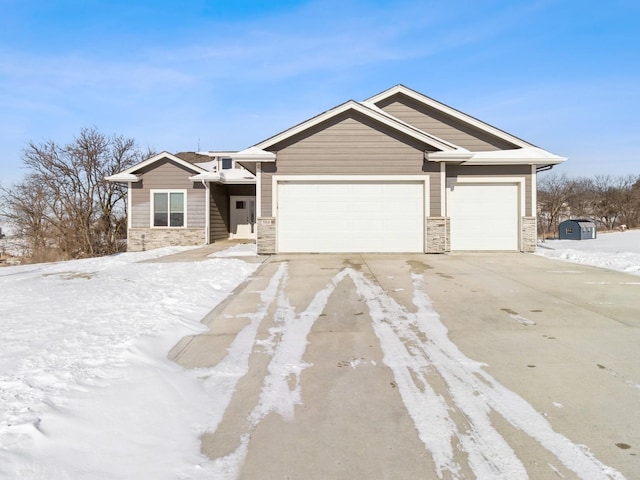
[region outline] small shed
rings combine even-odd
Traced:
[[[596,237],[596,227],[595,223],[588,219],[570,219],[559,223],[559,239],[569,239],[576,240],[595,239]]]

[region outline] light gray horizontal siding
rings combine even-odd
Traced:
[[[376,104],[383,110],[401,120],[437,137],[472,151],[488,151],[514,148],[516,146],[476,128],[466,124],[435,109],[417,102],[406,96],[399,94]]]
[[[262,217],[269,217],[273,216],[272,201],[272,175],[277,172],[276,165],[272,163],[263,163],[261,167],[261,211],[259,215]]]
[[[425,174],[424,151],[433,148],[357,113],[348,113],[336,117],[299,135],[274,146],[272,150],[277,151],[277,164],[263,164],[261,177],[262,201],[262,216],[272,216],[272,175],[414,175],[421,176]],[[439,166],[434,172],[430,172],[430,205],[439,212],[440,204]]]
[[[142,172],[142,181],[133,183],[130,192],[132,203],[131,219],[133,228],[145,228],[151,226],[150,209],[150,191],[154,189],[187,189],[187,228],[205,228],[205,214],[206,190],[202,184],[191,182],[188,177],[193,176],[195,172],[190,171],[170,161],[155,163],[152,168]]]
[[[453,165],[448,165],[446,172],[447,178],[454,178],[459,175],[485,177],[516,176],[525,178],[525,216],[536,217],[536,212],[532,210],[532,185],[531,166],[527,165],[515,165],[495,166],[491,165],[487,166],[473,165],[475,166]]]

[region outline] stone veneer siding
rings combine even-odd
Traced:
[[[276,218],[272,217],[261,217],[257,219],[257,254],[263,255],[264,254],[272,254],[276,253]]]
[[[170,246],[193,246],[205,244],[205,233],[204,229],[198,228],[135,228],[128,231],[127,251],[141,251]]]
[[[427,217],[425,224],[426,231],[425,234],[425,253],[431,254],[436,253],[446,253],[450,251],[450,219],[447,217]]]
[[[537,226],[536,217],[522,217],[521,224],[522,251],[526,253],[532,253],[536,251],[537,241]]]

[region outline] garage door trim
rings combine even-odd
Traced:
[[[314,184],[319,183],[385,183],[390,184],[407,183],[418,184],[422,186],[423,192],[423,202],[422,209],[423,213],[422,224],[422,244],[424,247],[425,237],[425,219],[429,214],[429,183],[430,179],[429,175],[422,175],[418,176],[414,175],[272,175],[272,216],[277,219],[278,211],[278,206],[279,184],[294,183],[301,183],[301,182]],[[275,243],[279,244],[278,239]],[[278,225],[276,229],[278,232]]]
[[[466,176],[460,175],[455,178],[447,178],[447,217],[450,217],[450,198],[449,194],[456,185],[486,185],[488,188],[491,185],[516,185],[518,190],[519,207],[518,210],[519,215],[518,222],[518,249],[522,251],[522,235],[520,231],[521,220],[525,215],[526,198],[525,191],[525,177],[508,176],[492,177],[486,176],[482,177],[474,176]]]

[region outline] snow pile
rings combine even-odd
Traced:
[[[584,240],[549,240],[538,245],[536,254],[550,258],[615,270],[640,276],[640,229],[631,231],[600,234],[596,239]]]
[[[237,259],[216,259],[187,263],[134,263],[186,249],[181,246],[150,251],[68,262],[0,268],[0,445],[0,478],[48,479],[53,478],[203,478],[205,458],[199,454],[199,436],[211,413],[211,402],[194,374],[165,359],[167,352],[181,337],[206,330],[200,320],[258,267]]]

